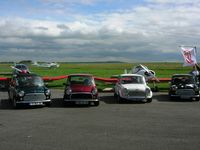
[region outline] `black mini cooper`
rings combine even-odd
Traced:
[[[20,105],[30,105],[28,106],[43,105],[50,106],[51,104],[51,98],[50,100],[51,95],[50,91],[45,85],[41,77],[35,74],[17,74],[19,75],[14,75],[12,79],[11,80],[8,91],[9,98],[14,108],[18,107]]]
[[[200,93],[199,82],[196,77],[190,74],[177,74],[172,76],[171,82],[169,90],[169,96],[172,100],[177,98],[184,99],[189,99],[199,101],[200,99]]]

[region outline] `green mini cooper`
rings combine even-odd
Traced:
[[[12,79],[11,80],[8,91],[9,98],[14,108],[18,107],[20,105],[30,105],[28,106],[43,105],[50,106],[51,104],[51,95],[50,91],[45,85],[41,77],[35,74],[17,74],[19,75],[14,75]]]

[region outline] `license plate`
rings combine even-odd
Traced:
[[[82,105],[87,104],[88,104],[88,101],[77,101],[74,103]]]
[[[39,105],[43,105],[43,103],[41,102],[33,102],[28,104],[31,106]]]

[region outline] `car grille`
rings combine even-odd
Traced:
[[[44,93],[36,93],[32,94],[28,94],[24,96],[24,101],[32,101],[45,100],[46,99],[46,95],[45,97]]]
[[[195,95],[195,94],[194,90],[188,89],[181,89],[177,90],[177,95],[188,95],[186,96],[191,95]]]
[[[72,94],[71,97],[71,99],[92,99],[92,94]]]
[[[130,96],[145,96],[145,93],[142,91],[129,91],[128,94]]]

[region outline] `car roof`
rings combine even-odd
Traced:
[[[142,75],[136,74],[120,74],[119,77],[127,76],[131,76],[144,77]]]
[[[193,75],[189,74],[175,74],[171,77],[175,77],[188,76],[193,77]]]

